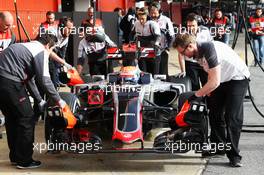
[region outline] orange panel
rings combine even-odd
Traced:
[[[47,10],[57,11],[58,7],[57,0],[49,0],[41,1],[41,2],[38,0],[16,0],[17,3],[17,7],[19,11],[23,10],[36,11],[49,11]],[[14,0],[1,0],[0,3],[0,10],[14,10]]]
[[[101,1],[97,1],[97,3],[98,11],[107,12],[113,12],[115,8],[119,7],[120,8],[125,9],[125,3],[126,5],[125,1],[127,0],[99,0]]]
[[[127,9],[131,7],[135,7],[135,2],[136,4],[135,0],[128,0],[128,2]]]

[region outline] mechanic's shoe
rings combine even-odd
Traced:
[[[61,83],[60,82],[58,86],[61,87],[66,87],[68,85]]]
[[[13,162],[12,160],[11,165],[13,166],[17,166],[17,162]]]
[[[233,159],[235,160],[230,160],[229,165],[232,167],[241,167],[244,165],[242,164],[240,159]]]
[[[210,151],[206,151],[202,152],[202,157],[205,158],[217,157],[221,157],[225,156],[225,152],[223,151],[218,151],[214,152]]]
[[[33,160],[29,163],[17,164],[16,168],[17,167],[19,169],[29,169],[36,168],[40,167],[41,163],[42,162]]]

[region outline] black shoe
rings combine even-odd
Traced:
[[[68,85],[61,83],[60,82],[58,86],[61,87],[66,87]]]
[[[241,167],[244,165],[242,164],[240,159],[232,159],[234,160],[230,160],[229,165],[232,167]]]
[[[19,169],[29,169],[36,168],[40,167],[41,163],[42,162],[33,160],[29,163],[17,164],[16,168],[17,167]]]
[[[17,166],[17,162],[11,161],[11,165],[13,166]]]
[[[214,152],[210,151],[206,151],[202,152],[202,157],[204,158],[217,157],[221,157],[225,156],[225,152],[223,151],[218,151]]]

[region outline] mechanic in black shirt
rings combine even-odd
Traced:
[[[24,43],[19,43],[11,45],[0,54],[0,84],[5,86],[0,86],[0,108],[5,117],[6,125],[5,124],[6,129],[8,144],[10,150],[9,157],[12,165],[17,165],[17,168],[23,169],[26,168],[35,168],[40,166],[41,162],[32,160],[34,136],[34,114],[26,88],[28,89],[30,93],[38,102],[40,108],[44,109],[45,102],[41,97],[35,84],[35,80],[41,85],[44,90],[53,101],[62,108],[64,108],[66,104],[60,97],[58,93],[55,89],[51,81],[50,77],[48,63],[49,65],[49,56],[56,41],[57,40],[55,36],[47,34],[43,34],[35,41]]]
[[[218,41],[198,43],[193,35],[187,34],[180,34],[175,38],[174,46],[178,52],[190,58],[194,57],[208,74],[208,78],[207,83],[192,96],[188,99],[191,101],[199,97],[209,96],[208,101],[208,106],[210,110],[209,116],[211,127],[211,138],[210,136],[211,143],[215,143],[215,145],[223,144],[227,145],[225,150],[217,149],[217,154],[221,154],[225,151],[232,167],[238,167],[242,166],[241,161],[242,158],[239,152],[238,146],[243,122],[243,102],[249,82],[250,73],[246,65],[234,50],[224,43]]]

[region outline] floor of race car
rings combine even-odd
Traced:
[[[183,174],[188,175],[201,173],[205,166],[205,160],[201,158],[200,154],[195,154],[191,152],[182,155],[176,154],[175,155],[171,154],[139,153],[117,153],[111,154],[107,153],[93,154],[72,154],[63,152],[59,154],[46,154],[46,151],[45,151],[35,150],[34,154],[34,158],[42,161],[42,165],[40,168],[28,171],[21,171],[10,165],[8,158],[8,150],[6,141],[6,137],[4,134],[4,138],[0,140],[0,171],[5,174],[10,172],[32,172],[29,174],[38,174],[42,172],[54,174],[65,174],[66,172],[72,174],[90,172],[88,173],[111,174],[151,174],[155,173],[160,174]],[[36,144],[44,143],[43,122],[40,122],[36,127]]]

